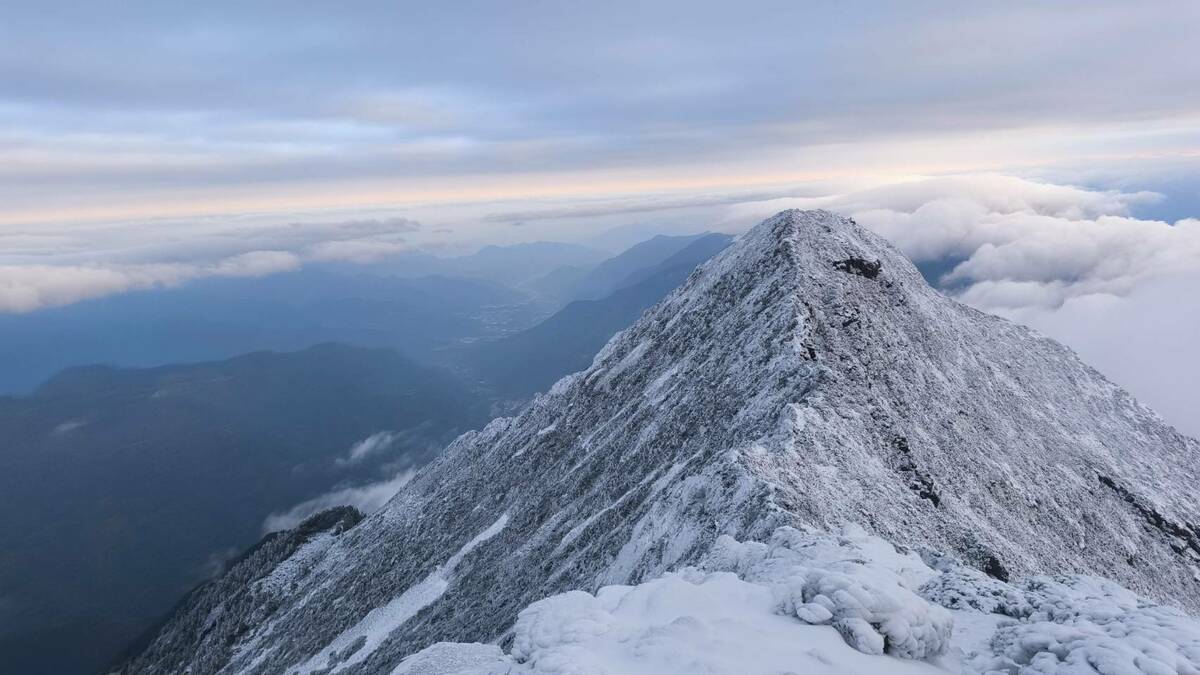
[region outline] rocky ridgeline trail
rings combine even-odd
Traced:
[[[231,570],[247,587],[224,591],[229,601],[185,603],[152,644],[124,669],[128,672],[389,673],[406,658],[440,641],[512,643],[518,613],[531,603],[572,590],[646,582],[711,559],[723,541],[768,542],[781,531],[829,530],[850,522],[901,547],[938,552],[997,584],[1041,574],[1086,574],[1107,577],[1147,597],[1195,611],[1200,598],[1194,535],[1200,516],[1194,485],[1200,484],[1200,444],[1179,434],[1060,345],[1019,326],[972,310],[932,290],[908,261],[879,237],[832,213],[788,211],[767,220],[693,273],[686,283],[607,344],[587,370],[564,378],[517,417],[500,419],[455,441],[382,510],[342,533],[313,538],[275,569]],[[836,629],[856,646],[872,652],[880,626],[867,621]],[[900,655],[926,662],[945,644]],[[469,655],[499,659],[517,657],[472,647]],[[793,612],[800,619],[824,616],[810,606]],[[949,629],[934,621],[925,637]],[[440,647],[453,660],[464,654]]]

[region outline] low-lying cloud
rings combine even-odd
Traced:
[[[303,502],[283,512],[273,513],[264,521],[263,534],[293,528],[311,516],[327,509],[339,506],[352,506],[366,514],[372,513],[382,507],[405,485],[411,480],[415,472],[411,470],[406,470],[387,480],[361,486],[338,489]]]
[[[401,434],[391,431],[380,431],[369,436],[353,445],[345,457],[341,457],[334,461],[342,466],[359,464],[366,460],[394,447]]]
[[[1200,420],[1196,419],[1197,397],[1194,384],[1200,380],[1200,360],[1197,356],[1196,338],[1200,333],[1200,268],[1190,272],[1163,276],[1146,281],[1124,296],[1100,293],[1074,297],[1055,308],[1029,307],[998,312],[1012,319],[1030,326],[1072,347],[1087,362],[1134,393],[1141,401],[1154,409],[1184,433],[1200,438]]]
[[[19,234],[6,235],[5,241],[24,243],[5,248],[0,256],[0,312],[27,312],[130,291],[174,287],[192,280],[211,277],[256,277],[295,270],[308,262],[331,262],[372,263],[410,248],[403,235],[421,229],[419,222],[401,217],[317,223],[295,223],[262,225],[232,224],[209,231],[198,228],[186,237],[162,237],[163,241],[151,242],[134,228],[103,228],[79,231],[69,230],[35,239]]]
[[[409,248],[403,241],[351,240],[336,240],[315,244],[310,249],[310,258],[319,261],[342,261],[363,264],[377,262],[387,257],[403,252]]]
[[[297,255],[284,251],[250,251],[208,263],[165,263],[134,265],[0,265],[0,312],[26,312],[129,291],[173,287],[190,280],[206,277],[258,277],[300,268],[301,260]]]
[[[51,430],[50,437],[60,437],[86,426],[88,422],[82,419],[73,419],[60,423]]]

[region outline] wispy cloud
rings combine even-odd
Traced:
[[[770,191],[738,192],[723,194],[701,194],[682,196],[656,196],[652,195],[598,200],[573,200],[573,204],[519,211],[497,212],[486,215],[483,220],[495,222],[505,222],[515,225],[525,225],[524,221],[587,218],[602,216],[639,214],[673,210],[718,206],[799,196],[804,193],[813,196],[822,194],[814,187]]]
[[[42,234],[15,232],[0,235],[0,243],[13,244],[0,252],[0,312],[25,312],[133,290],[173,287],[192,280],[210,277],[257,277],[298,269],[306,262],[344,261],[359,263],[375,262],[410,249],[404,235],[421,230],[419,222],[401,217],[321,222],[267,223],[226,223],[214,228],[195,228],[185,237],[158,237],[147,227],[103,227],[78,230],[41,227]]]
[[[300,265],[300,257],[286,251],[250,251],[209,263],[168,263],[133,265],[108,264],[82,265],[0,265],[0,312],[25,312],[133,290],[172,287],[189,280],[206,277],[256,277],[297,269]]]
[[[324,510],[338,506],[353,506],[366,514],[372,513],[382,507],[405,485],[411,480],[415,472],[409,469],[388,480],[360,486],[338,489],[301,503],[283,512],[271,514],[264,522],[263,531],[267,533],[292,528],[299,524],[309,517]]]
[[[346,456],[337,459],[336,463],[343,466],[359,464],[366,460],[392,448],[400,438],[401,434],[391,431],[379,431],[354,444],[349,450]]]
[[[84,427],[88,422],[82,419],[74,419],[60,423],[53,428],[50,435],[53,436],[63,436],[77,429]]]

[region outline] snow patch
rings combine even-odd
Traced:
[[[607,388],[614,380],[640,360],[653,345],[651,341],[644,341],[628,351],[617,363],[607,370],[599,382],[599,386]]]
[[[659,375],[647,385],[643,393],[646,398],[654,403],[660,402],[665,396],[664,388],[675,376],[681,368],[681,364],[676,364],[669,368]]]
[[[327,531],[320,533],[313,537],[273,569],[270,574],[255,582],[256,592],[281,594],[289,591],[297,581],[306,576],[318,564],[338,537]]]
[[[534,603],[521,613],[514,628],[514,639],[509,661],[458,670],[459,675],[545,674],[578,675],[776,675],[783,673],[866,675],[884,672],[902,675],[929,675],[946,672],[931,664],[865,654],[850,648],[831,626],[810,626],[775,612],[776,600],[771,588],[742,580],[732,573],[706,573],[690,568],[635,586],[607,586],[594,595],[576,590]]]
[[[332,674],[364,660],[397,629],[423,609],[437,600],[449,587],[453,581],[452,573],[459,563],[478,546],[498,534],[508,524],[508,514],[503,514],[499,519],[468,542],[444,564],[433,571],[425,578],[388,603],[372,610],[354,626],[346,630],[297,669],[301,673],[319,672]]]
[[[482,669],[486,672],[491,667],[512,663],[499,647],[474,643],[437,643],[406,658],[392,671],[391,675],[448,675],[461,672]]]

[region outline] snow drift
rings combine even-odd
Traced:
[[[1200,673],[1200,623],[1176,610],[1153,604],[1110,582],[1082,576],[1033,577],[1011,585],[927,552],[928,561],[852,527],[837,535],[784,528],[777,530],[768,544],[742,543],[723,537],[708,561],[634,586],[606,586],[591,594],[576,590],[535,602],[519,614],[508,654],[495,645],[438,643],[402,661],[392,674],[501,675],[527,673],[550,675],[771,675],[791,672],[836,675],[926,673],[1010,673],[1138,675]]]

